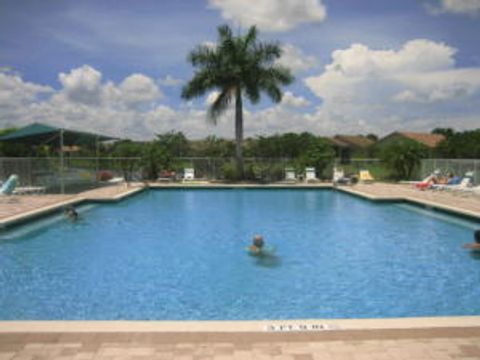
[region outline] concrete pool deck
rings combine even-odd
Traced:
[[[0,360],[81,359],[287,359],[297,360],[324,359],[328,360],[397,359],[480,359],[480,316],[454,317],[382,319],[262,321],[173,321],[0,321]],[[117,201],[144,190],[145,184],[132,184],[128,188],[124,185],[110,186],[73,195],[47,195],[19,196],[0,203],[0,226],[7,226],[58,210],[68,204],[77,204],[87,201]],[[375,201],[407,201],[480,219],[480,198],[443,192],[418,191],[409,185],[375,183],[337,189]],[[149,184],[152,188],[177,188],[257,187],[258,185],[231,185],[192,183],[188,184]],[[259,186],[267,188],[293,187],[298,188],[332,188],[331,184],[276,184]]]

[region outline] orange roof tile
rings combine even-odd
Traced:
[[[403,136],[421,143],[431,148],[432,148],[436,147],[439,143],[445,139],[445,136],[440,134],[421,133],[411,132],[398,132],[398,134],[403,135]]]

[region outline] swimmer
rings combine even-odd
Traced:
[[[65,210],[64,212],[65,216],[69,218],[70,220],[75,221],[77,220],[79,216],[77,212],[74,208],[73,206],[68,206]]]
[[[469,249],[473,251],[480,251],[480,230],[476,230],[474,233],[474,237],[475,241],[474,243],[469,243],[464,245],[463,247]]]
[[[253,239],[253,243],[248,249],[252,254],[259,255],[262,253],[262,249],[264,246],[264,240],[262,236],[260,235],[255,235]]]

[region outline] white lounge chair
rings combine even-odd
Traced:
[[[18,183],[18,176],[14,174],[13,174],[4,182],[0,188],[0,198],[9,198],[13,195]]]
[[[12,195],[18,183],[18,175],[14,174],[13,174],[3,183],[0,189],[0,195]]]
[[[286,168],[285,171],[285,181],[288,182],[296,182],[297,179],[296,178],[295,170],[292,168]]]
[[[194,173],[194,169],[192,168],[185,168],[184,171],[183,181],[193,181],[195,178]]]
[[[458,191],[462,192],[464,191],[468,191],[473,188],[473,179],[470,177],[465,176],[462,180],[459,185],[445,185],[445,190],[454,191]]]
[[[305,170],[305,181],[308,182],[314,182],[318,181],[318,178],[316,176],[316,169],[313,167],[306,167]]]
[[[345,176],[344,173],[343,169],[339,169],[335,167],[334,166],[333,173],[333,182],[336,183],[337,183]]]
[[[125,180],[125,178],[123,177],[114,177],[112,178],[108,180],[107,179],[107,183],[112,184],[119,184],[124,182]]]

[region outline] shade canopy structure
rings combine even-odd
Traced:
[[[61,192],[65,193],[64,178],[64,156],[65,146],[95,146],[98,152],[98,146],[100,142],[114,140],[118,140],[118,138],[97,134],[66,129],[39,123],[34,123],[18,130],[0,137],[0,142],[6,142],[19,143],[33,146],[47,144],[58,144],[60,157],[60,182]]]
[[[39,123],[34,123],[24,127],[8,134],[0,137],[0,141],[20,143],[30,145],[39,145],[49,143],[56,139],[59,139],[62,134],[63,137],[63,145],[71,146],[76,145],[94,145],[98,142],[113,140],[117,140],[117,138],[103,135],[66,129]]]

